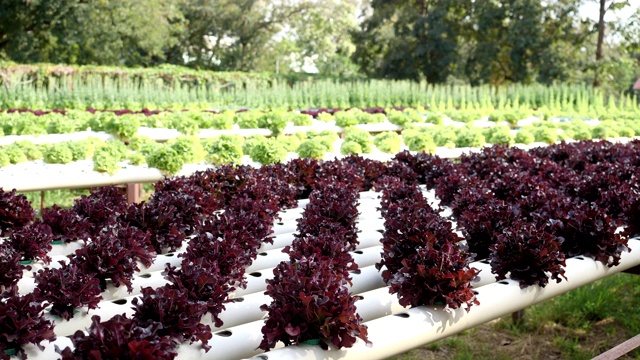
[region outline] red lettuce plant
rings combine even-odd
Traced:
[[[168,336],[159,335],[163,328],[162,324],[154,323],[144,326],[140,326],[123,314],[115,316],[104,322],[100,322],[100,317],[95,314],[92,318],[92,323],[88,330],[88,335],[79,330],[70,337],[74,347],[74,351],[68,347],[63,350],[56,349],[62,356],[62,360],[105,359],[144,360],[165,360],[174,359],[177,355],[176,349],[177,343]]]
[[[467,309],[477,301],[471,289],[471,282],[478,274],[477,270],[469,267],[469,254],[458,244],[461,239],[453,232],[452,224],[433,212],[420,192],[415,191],[416,185],[396,184],[407,189],[401,190],[387,188],[383,193],[382,204],[385,221],[385,230],[381,241],[383,245],[382,260],[375,266],[379,270],[385,267],[382,273],[383,280],[390,286],[390,292],[398,294],[401,306],[417,306],[440,303],[456,308],[466,304]],[[412,197],[398,197],[398,193],[416,194]]]
[[[548,232],[545,226],[539,226],[535,224],[522,221],[516,221],[497,235],[497,239],[490,247],[491,252],[490,259],[492,273],[497,274],[497,280],[505,279],[508,273],[511,279],[519,281],[521,289],[534,284],[544,288],[549,281],[549,277],[559,283],[564,275],[565,257],[561,250],[563,239]]]
[[[90,224],[91,236],[99,233],[103,228],[107,227],[114,226],[118,218],[122,216],[126,213],[128,206],[125,195],[119,191],[116,187],[110,186],[106,186],[92,190],[89,196],[84,195],[80,198],[75,200],[72,210]]]
[[[276,346],[277,342],[281,341],[287,346],[301,343],[308,340],[326,339],[339,348],[352,346],[358,337],[367,343],[367,330],[356,310],[355,302],[358,298],[350,294],[346,286],[346,280],[341,273],[334,270],[330,261],[302,260],[294,262],[281,262],[274,270],[274,278],[267,280],[266,294],[273,298],[271,305],[262,305],[261,309],[268,312],[268,317],[262,330],[263,339],[259,347],[264,350],[268,350]]]
[[[187,294],[176,288],[167,285],[155,289],[148,287],[142,288],[141,297],[132,299],[135,311],[133,318],[138,326],[147,327],[157,323],[161,324],[156,333],[160,336],[169,336],[179,343],[189,340],[192,342],[201,340],[204,350],[209,351],[208,341],[212,338],[210,327],[200,322],[207,310],[206,301],[191,301]]]
[[[17,230],[30,223],[34,220],[35,213],[30,203],[24,195],[17,194],[15,189],[9,192],[0,189],[0,236],[6,236],[13,231]]]
[[[88,238],[89,236],[91,224],[71,209],[63,209],[56,205],[54,205],[50,208],[44,209],[42,218],[42,222],[50,227],[52,232],[54,241],[63,241],[68,243],[74,241]]]
[[[3,287],[6,290],[14,290],[13,288],[22,277],[24,270],[30,268],[20,263],[22,254],[14,249],[9,243],[5,242],[0,243],[0,293]]]
[[[135,271],[139,271],[137,260],[147,267],[151,264],[155,255],[148,242],[148,234],[134,227],[116,226],[104,230],[81,248],[76,250],[75,255],[71,260],[84,274],[92,274],[99,280],[101,290],[106,290],[107,280],[109,278],[114,286],[126,285],[130,293],[132,289],[131,280]]]
[[[405,151],[398,153],[394,158],[395,161],[404,163],[416,173],[418,182],[426,185],[428,189],[432,189],[439,180],[440,178],[449,173],[453,165],[450,160],[440,158],[440,157],[423,152],[418,153],[414,155],[405,150]]]
[[[53,323],[43,317],[44,304],[38,301],[32,293],[22,296],[11,296],[0,298],[0,357],[4,359],[10,357],[5,354],[5,350],[14,350],[16,355],[23,359],[28,358],[22,346],[30,343],[36,345],[42,350],[45,348],[40,343],[45,340],[50,342],[56,339]]]
[[[61,261],[61,267],[40,269],[35,276],[35,282],[36,286],[34,293],[37,300],[42,302],[46,302],[52,305],[49,313],[59,316],[67,321],[74,316],[74,310],[86,305],[90,309],[96,309],[102,298],[98,279],[91,274],[81,272],[75,264],[68,264]]]
[[[50,257],[46,255],[52,248],[53,235],[50,227],[39,220],[36,221],[20,229],[13,232],[9,238],[9,242],[14,249],[21,253],[24,260],[30,260],[41,259],[46,263],[50,263]]]

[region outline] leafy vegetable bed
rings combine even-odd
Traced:
[[[0,227],[6,239],[0,245],[0,282],[2,289],[0,311],[0,357],[6,350],[37,355],[30,343],[45,345],[56,337],[52,315],[65,319],[103,313],[97,306],[114,309],[105,299],[114,288],[125,288],[139,295],[126,299],[127,309],[110,319],[94,317],[88,332],[78,331],[65,341],[59,333],[55,344],[74,346],[59,350],[64,358],[86,358],[93,354],[123,358],[168,358],[198,354],[218,357],[227,349],[222,338],[246,335],[243,350],[249,343],[267,350],[278,344],[318,340],[323,347],[348,347],[368,342],[364,316],[369,295],[362,299],[354,295],[374,289],[384,280],[401,305],[416,307],[427,305],[470,310],[483,301],[472,289],[474,278],[510,278],[522,287],[544,287],[570,279],[565,269],[568,258],[589,257],[608,267],[616,266],[628,248],[628,239],[640,232],[640,192],[637,179],[640,162],[640,141],[623,144],[585,141],[525,151],[498,146],[465,156],[456,162],[427,154],[400,153],[387,164],[354,156],[326,162],[304,159],[257,168],[224,166],[187,177],[172,178],[156,183],[156,192],[147,203],[130,205],[112,188],[102,188],[78,200],[72,209],[48,208],[38,220],[28,201],[10,191],[0,195]],[[46,266],[35,273],[33,292],[25,292],[23,276],[29,265],[19,263],[29,258],[47,264],[53,241],[84,242],[62,264]],[[244,302],[261,305],[268,316],[266,324],[258,319],[225,332],[226,312],[243,307]],[[154,258],[177,251],[177,259],[164,269],[162,280],[153,274]],[[265,270],[256,269],[263,256],[284,246],[285,256],[272,263],[264,262]],[[373,189],[383,196],[380,203],[360,197],[361,206],[357,209],[358,193]],[[138,288],[146,272],[157,285]],[[296,211],[299,199],[309,205]],[[377,257],[364,259],[371,248]],[[428,197],[435,193],[440,203]]]

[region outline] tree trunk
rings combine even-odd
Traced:
[[[593,86],[598,88],[601,84],[600,75],[600,63],[603,56],[603,49],[604,35],[605,27],[604,18],[606,11],[605,4],[606,6],[606,0],[599,0],[600,2],[599,16],[598,27],[598,34],[596,52],[596,66],[594,75]]]

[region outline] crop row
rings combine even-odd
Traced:
[[[381,209],[385,219],[382,261],[377,265],[392,292],[397,292],[403,305],[444,304],[474,306],[475,302],[468,286],[475,271],[464,266],[472,260],[487,259],[498,278],[509,276],[523,287],[534,285],[544,287],[550,280],[563,281],[565,258],[581,255],[591,257],[606,265],[615,266],[626,249],[628,237],[640,233],[640,196],[636,170],[640,164],[640,142],[634,141],[626,145],[587,141],[528,150],[496,146],[463,157],[457,163],[427,154],[400,153],[390,162],[384,163],[353,156],[340,161],[319,162],[305,158],[258,168],[224,166],[188,177],[171,178],[156,184],[156,192],[148,203],[127,205],[123,197],[109,187],[78,200],[72,209],[49,208],[38,221],[25,198],[6,191],[0,200],[0,226],[8,239],[0,245],[4,291],[0,314],[7,314],[20,329],[0,327],[0,346],[20,351],[21,344],[53,339],[52,326],[41,318],[45,304],[57,307],[63,315],[73,317],[73,308],[95,305],[106,282],[130,288],[137,261],[148,264],[156,254],[179,249],[190,236],[180,267],[166,269],[167,286],[142,289],[132,318],[95,319],[87,334],[81,331],[71,336],[75,349],[63,350],[66,358],[85,358],[91,350],[105,355],[114,350],[121,358],[147,352],[172,358],[175,343],[190,340],[207,344],[212,330],[199,322],[205,311],[214,314],[227,302],[230,288],[244,286],[244,270],[255,259],[256,251],[268,237],[279,209],[295,206],[296,199],[309,198],[309,209],[298,223],[298,232],[283,267],[311,251],[318,256],[318,263],[341,260],[340,252],[317,252],[337,250],[353,228],[353,192],[374,189],[383,191]],[[73,253],[67,266],[37,273],[35,293],[17,296],[15,285],[26,267],[18,262],[29,257],[45,260],[52,240],[74,241],[81,238],[86,244]],[[331,294],[306,296],[303,290],[315,291],[319,283],[279,281],[295,291],[272,292],[279,316],[293,316],[286,313],[299,301],[321,305],[331,300],[346,306],[317,309],[330,312],[319,318],[329,319],[354,300]],[[308,338],[295,336],[316,331],[307,321],[293,327],[290,321],[263,333],[284,334],[301,342]],[[451,215],[447,220],[419,194],[418,183],[436,192],[442,206],[449,207]],[[336,274],[328,271],[303,275],[320,282]],[[321,333],[324,340],[339,346],[348,346],[351,341],[333,341],[334,334]],[[468,251],[460,246],[462,238],[455,234],[452,219],[466,241]],[[20,334],[19,339],[2,342],[5,333]]]

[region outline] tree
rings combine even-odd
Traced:
[[[613,11],[622,9],[630,5],[628,0],[618,1],[612,1],[607,4],[607,0],[599,0],[599,17],[597,25],[597,42],[595,55],[596,67],[594,75],[593,84],[594,87],[598,87],[601,85],[600,70],[601,65],[604,55],[603,50],[605,31],[605,16],[608,11]]]
[[[135,0],[63,0],[55,1],[33,0],[0,0],[0,51],[5,57],[18,62],[53,62],[57,63],[144,66],[155,64],[163,61],[165,47],[170,46],[176,41],[176,35],[181,32],[181,17],[176,8],[173,0],[161,0],[149,2],[142,2]]]

